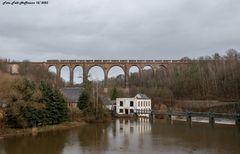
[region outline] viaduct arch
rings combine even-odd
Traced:
[[[95,66],[101,67],[104,73],[104,86],[107,87],[108,74],[111,68],[115,66],[121,67],[124,72],[124,79],[125,87],[128,87],[129,75],[130,68],[135,65],[139,70],[139,77],[141,78],[143,74],[143,71],[145,66],[149,66],[152,68],[153,74],[154,75],[155,75],[158,69],[163,68],[167,73],[171,65],[172,65],[178,64],[177,65],[181,64],[185,64],[189,63],[189,61],[175,60],[47,60],[47,61],[43,63],[47,68],[54,66],[56,67],[56,73],[58,78],[60,78],[60,74],[62,66],[68,66],[70,70],[70,85],[73,85],[74,68],[78,66],[82,67],[83,71],[83,73],[82,78],[87,77],[88,74],[91,68]],[[83,81],[85,80],[84,78]]]
[[[48,60],[45,62],[30,62],[30,64],[35,65],[42,65],[48,68],[52,67],[50,66],[55,66],[56,70],[56,77],[59,78],[61,77],[61,69],[65,66],[69,67],[70,75],[70,86],[74,86],[74,69],[78,66],[82,67],[83,76],[82,74],[83,80],[83,81],[87,80],[83,77],[87,77],[87,76],[89,72],[92,67],[97,66],[101,67],[104,73],[104,87],[107,87],[108,72],[112,67],[117,66],[121,67],[124,72],[124,79],[125,87],[128,87],[129,75],[130,68],[135,65],[139,70],[139,77],[141,78],[143,74],[143,71],[145,66],[149,66],[151,67],[153,72],[153,76],[154,76],[159,68],[163,68],[167,72],[170,70],[171,66],[176,65],[188,64],[192,62],[193,61],[175,60]],[[9,65],[9,71],[14,70],[15,73],[17,73],[17,69],[18,65],[19,64],[23,62],[10,62]]]

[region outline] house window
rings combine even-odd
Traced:
[[[134,106],[134,102],[132,101],[130,101],[130,106],[133,107]]]
[[[119,112],[122,113],[123,113],[123,109],[119,109]]]
[[[123,101],[120,101],[120,106],[123,106]]]
[[[138,106],[140,106],[140,102],[138,100]]]
[[[132,109],[130,109],[130,113],[134,113],[134,110]]]

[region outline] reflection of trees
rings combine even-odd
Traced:
[[[85,125],[80,128],[78,134],[79,142],[81,147],[83,147],[83,151],[85,148],[100,152],[103,150],[107,149],[109,144],[108,141],[108,137],[107,130],[108,124],[92,124],[88,125]]]
[[[37,136],[24,136],[14,137],[7,139],[7,141],[0,142],[0,144],[2,145],[1,149],[2,147],[6,153],[7,154],[15,154],[19,153],[26,154],[57,154],[61,153],[64,147],[68,133],[64,131],[58,132],[51,132],[38,134]]]

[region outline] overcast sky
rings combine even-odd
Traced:
[[[234,0],[149,0],[49,0],[49,5],[35,5],[19,6],[1,5],[4,0],[0,0],[0,57],[2,57],[19,60],[28,59],[34,61],[43,61],[49,59],[179,59],[182,57],[187,56],[191,58],[200,56],[211,55],[216,52],[223,54],[228,48],[233,48],[239,51],[240,47],[240,0]]]

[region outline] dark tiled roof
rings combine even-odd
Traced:
[[[102,102],[103,102],[104,105],[109,105],[116,104],[116,100],[111,100],[107,97],[100,97]]]
[[[116,105],[116,100],[110,100],[105,102],[104,101],[104,105]]]
[[[80,92],[81,88],[77,87],[73,87],[75,88],[64,88],[60,89],[63,95],[67,102],[77,102],[79,98],[80,94]]]

